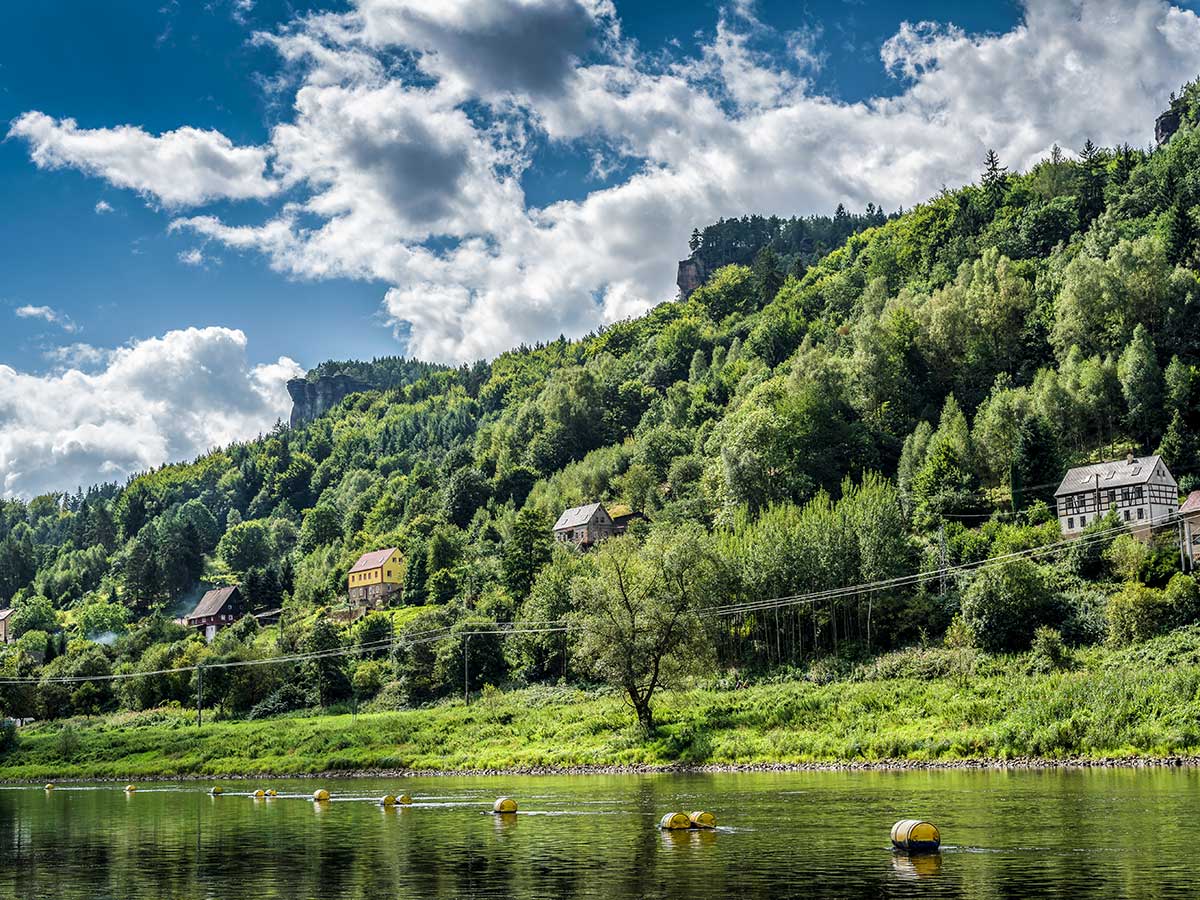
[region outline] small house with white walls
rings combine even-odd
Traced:
[[[1080,534],[1087,526],[1114,508],[1119,519],[1130,526],[1136,536],[1148,538],[1151,527],[1171,522],[1179,509],[1177,483],[1160,457],[1156,455],[1139,457],[1129,454],[1124,459],[1091,464],[1070,469],[1055,493],[1057,513],[1063,535],[1070,537]]]

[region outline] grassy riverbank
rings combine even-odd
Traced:
[[[1067,670],[1036,674],[1032,657],[979,658],[968,675],[962,658],[940,649],[895,653],[824,684],[803,680],[726,690],[702,689],[665,693],[657,703],[658,733],[647,740],[632,727],[630,714],[616,694],[541,688],[489,695],[467,707],[458,701],[419,710],[207,723],[198,732],[192,712],[161,710],[21,728],[19,746],[0,759],[0,778],[135,777],[262,773],[287,774],[384,769],[459,770],[684,764],[744,764],[903,760],[948,762],[961,759],[1166,756],[1200,754],[1200,630],[1192,628],[1126,651],[1094,649],[1076,654]]]

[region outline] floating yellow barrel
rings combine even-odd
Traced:
[[[397,803],[401,805],[408,805],[412,803],[412,797],[406,793],[403,793],[395,798]]]
[[[261,789],[257,789],[253,794],[254,798],[265,798],[266,794],[265,790]]]
[[[265,793],[267,797],[276,797],[278,792],[274,789],[267,789]]]
[[[693,811],[688,816],[691,826],[696,828],[711,829],[716,827],[716,821],[715,817],[712,813],[704,811]]]
[[[667,830],[682,830],[692,828],[692,822],[688,815],[681,812],[666,813],[660,821],[660,828]]]
[[[389,794],[382,797],[379,802],[381,806],[387,807],[394,806],[398,799],[394,796]]]
[[[53,790],[56,788],[55,787],[54,783],[46,783],[44,787],[47,791]]]
[[[940,845],[940,832],[935,825],[921,820],[913,819],[897,821],[891,830],[891,839],[893,846],[897,849],[912,852],[931,852],[937,850]]]
[[[330,801],[330,793],[324,789],[317,789],[312,796],[313,801],[318,802]]]
[[[136,786],[132,784],[128,784],[124,789],[126,793],[132,793],[137,790]]]
[[[209,792],[211,795],[215,796],[219,795],[223,793],[223,788],[218,785],[212,787]]]
[[[496,800],[493,805],[493,812],[503,814],[512,814],[517,812],[518,808],[517,802],[511,798],[505,797],[501,797]]]

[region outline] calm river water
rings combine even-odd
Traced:
[[[907,772],[322,780],[224,783],[228,793],[214,799],[201,783],[145,785],[128,797],[118,786],[0,787],[0,898],[213,898],[217,900],[478,897],[708,898],[1039,897],[1152,898],[1200,896],[1200,771],[1113,771],[1061,772]],[[944,840],[940,855],[910,859],[889,850],[888,831],[895,819],[920,816],[939,824]],[[721,825],[715,833],[661,833],[655,825],[664,811],[711,809]],[[258,787],[299,795],[325,786],[334,800],[320,806],[298,796],[264,801],[235,793]],[[501,794],[520,800],[517,817],[496,817],[482,812]],[[366,798],[407,792],[415,799],[411,807],[385,811]]]

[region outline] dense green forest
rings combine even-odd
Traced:
[[[723,265],[692,295],[585,337],[511,351],[490,362],[450,369],[397,359],[324,365],[383,387],[351,396],[323,418],[109,486],[0,505],[0,604],[11,605],[14,640],[0,659],[2,712],[46,718],[194,702],[194,666],[348,647],[358,653],[205,673],[205,703],[225,717],[260,716],[352,702],[382,710],[417,706],[463,691],[463,648],[469,646],[471,690],[550,682],[616,685],[649,728],[651,693],[663,684],[698,678],[711,688],[747,680],[834,679],[880,654],[920,644],[994,654],[1036,647],[1041,664],[1058,667],[1080,645],[1136,643],[1200,619],[1200,588],[1181,572],[1173,528],[1148,545],[1132,539],[1111,515],[1063,548],[1051,496],[1068,465],[1132,451],[1162,453],[1183,490],[1200,487],[1200,160],[1200,87],[1192,83],[1175,102],[1186,114],[1170,142],[1152,151],[1092,146],[1054,153],[1025,173],[1010,172],[991,154],[979,180],[895,216],[834,217],[849,236],[818,259],[823,232],[812,220],[745,219],[703,230],[697,252],[729,255],[721,243],[754,242],[753,259],[712,257]],[[364,550],[396,545],[405,557],[404,605],[341,628],[327,613],[344,603],[346,571]],[[264,629],[247,617],[209,643],[172,620],[192,607],[203,587],[238,582],[256,611],[283,606],[282,623]],[[563,508],[597,500],[643,513],[646,519],[587,554],[554,543],[549,527]],[[971,571],[954,567],[1041,547],[1048,551]],[[136,672],[163,673],[112,681],[55,679]],[[893,578],[891,588],[813,594]],[[530,626],[513,635],[486,633],[507,621]]]

